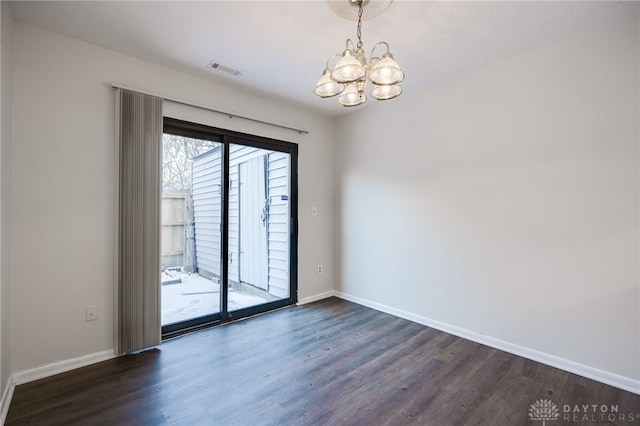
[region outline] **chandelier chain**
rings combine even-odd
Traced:
[[[360,0],[358,2],[358,8],[359,6],[358,13],[357,35],[358,39],[357,48],[360,49],[364,46],[363,45],[361,38],[362,19],[363,11],[363,2],[364,1]]]

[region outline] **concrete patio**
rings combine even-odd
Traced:
[[[196,273],[188,274],[178,271],[162,271],[161,302],[162,312],[161,317],[162,325],[166,325],[220,312],[220,285],[217,278],[209,279],[205,278]],[[232,311],[247,307],[267,303],[267,299],[230,288],[228,298],[228,310]]]

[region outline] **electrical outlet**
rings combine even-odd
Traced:
[[[96,305],[87,305],[86,308],[86,322],[98,320],[98,306]]]
[[[323,266],[322,264],[318,264],[317,267],[317,274],[320,275],[323,273]]]

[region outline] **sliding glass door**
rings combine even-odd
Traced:
[[[169,337],[192,329],[247,316],[295,303],[297,296],[296,267],[297,179],[296,174],[297,148],[294,144],[225,131],[171,119],[165,119],[163,171],[161,243],[162,247],[162,318],[163,336]]]

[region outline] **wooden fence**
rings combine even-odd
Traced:
[[[162,194],[161,209],[162,207],[161,244],[162,269],[184,266],[185,243],[186,239],[185,228],[185,200],[188,195],[184,194]]]

